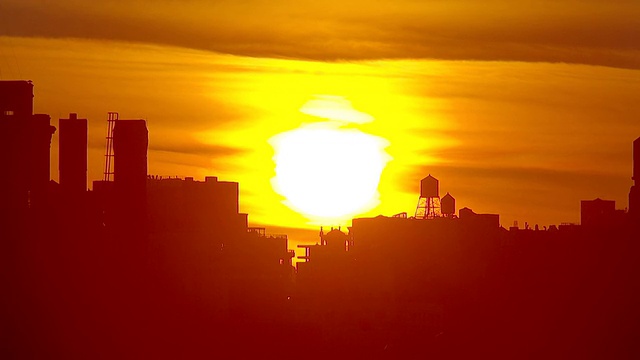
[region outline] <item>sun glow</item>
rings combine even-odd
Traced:
[[[410,90],[429,88],[431,79],[446,75],[448,69],[431,64],[421,67],[409,62],[327,63],[266,59],[240,59],[219,56],[215,65],[239,71],[218,71],[212,75],[206,92],[207,100],[202,111],[190,113],[192,117],[215,125],[198,131],[194,140],[222,153],[196,159],[209,162],[209,166],[203,166],[200,178],[210,174],[240,182],[240,210],[249,213],[251,224],[277,224],[282,227],[317,229],[318,225],[349,225],[352,217],[388,215],[415,207],[414,170],[438,161],[438,151],[451,146],[451,138],[444,132],[456,124],[442,115],[443,111],[450,111],[446,102],[436,97],[415,96]],[[286,164],[274,164],[274,155],[280,156],[279,147],[288,148],[287,143],[297,130],[322,130],[349,132],[382,141],[373,151],[386,165],[379,178],[372,200],[350,215],[321,217],[308,205],[302,205],[303,200],[296,201],[291,189],[284,189]],[[347,156],[345,151],[338,160],[324,162],[329,165],[311,164],[311,173],[317,177],[337,166]],[[417,81],[407,74],[422,74],[420,80],[429,75],[430,81]],[[325,207],[318,201],[309,199],[314,207]],[[300,167],[307,166],[302,160]],[[224,93],[224,101],[219,100]]]
[[[276,175],[272,180],[273,189],[286,198],[285,204],[315,222],[321,223],[326,221],[339,222],[378,206],[378,185],[382,171],[390,158],[384,149],[389,145],[385,139],[365,133],[351,126],[374,120],[371,116],[353,109],[348,101],[339,97],[322,96],[308,102],[299,110],[306,114],[327,119],[327,121],[303,124],[299,128],[276,135],[269,141],[275,150]]]

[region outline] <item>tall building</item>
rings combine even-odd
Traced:
[[[21,81],[0,81],[0,117],[7,116],[29,116],[33,114],[33,85],[31,81]]]
[[[636,219],[640,219],[640,137],[633,142],[633,173],[632,177],[634,184],[631,188],[629,196],[629,213],[632,218]]]
[[[50,116],[43,114],[32,114],[33,108],[33,84],[28,81],[0,81],[0,163],[4,174],[0,178],[0,193],[1,197],[0,208],[4,210],[1,214],[8,214],[9,209],[18,209],[23,210],[43,207],[47,202],[47,190],[50,177],[50,148],[52,136],[56,129],[50,125]]]
[[[71,113],[68,119],[59,119],[60,134],[59,149],[59,181],[62,188],[65,193],[72,193],[79,194],[87,191],[87,147],[88,143],[87,134],[87,119],[78,119],[76,113]]]
[[[144,188],[146,183],[147,173],[147,162],[148,132],[145,120],[121,120],[116,123],[114,131],[114,180],[118,187],[128,188]]]
[[[146,232],[146,196],[147,166],[148,132],[145,120],[121,120],[116,122],[113,134],[114,158],[114,178],[115,204],[114,215],[116,219],[116,227],[119,234],[135,237]]]

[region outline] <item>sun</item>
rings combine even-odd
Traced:
[[[378,205],[378,184],[382,172],[390,158],[384,149],[389,145],[385,139],[365,133],[352,126],[374,120],[370,115],[353,109],[350,102],[341,97],[329,96],[322,96],[308,102],[299,110],[305,114],[323,118],[326,120],[302,125],[299,128],[276,135],[269,140],[275,151],[274,159],[276,176],[272,180],[273,189],[286,198],[285,204],[316,223],[340,223],[355,215],[368,211]]]

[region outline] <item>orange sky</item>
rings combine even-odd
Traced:
[[[631,173],[631,141],[640,135],[640,4],[636,1],[601,2],[594,1],[488,1],[478,5],[470,1],[397,1],[392,4],[371,6],[365,1],[282,1],[278,7],[267,1],[170,2],[116,1],[60,1],[44,4],[31,0],[8,0],[0,4],[0,79],[29,79],[35,81],[35,111],[51,114],[55,121],[73,111],[90,120],[90,179],[101,178],[106,111],[119,111],[122,118],[146,118],[150,132],[149,171],[154,174],[202,177],[215,174],[224,180],[241,182],[241,211],[250,213],[250,222],[273,228],[315,228],[308,219],[281,203],[285,199],[270,186],[275,175],[271,137],[320,120],[299,111],[304,104],[320,96],[333,96],[348,100],[355,110],[369,115],[373,121],[350,126],[389,142],[385,150],[391,159],[383,170],[379,187],[379,204],[362,215],[371,216],[416,211],[418,180],[430,173],[440,180],[442,193],[452,192],[460,206],[468,206],[479,212],[499,213],[504,227],[515,221],[544,224],[579,221],[579,200],[600,197],[616,200],[620,208],[626,207]],[[58,177],[54,158],[52,178]]]

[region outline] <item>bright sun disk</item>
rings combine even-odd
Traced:
[[[337,108],[341,116],[337,121],[328,121],[303,125],[296,129],[276,135],[270,141],[275,150],[276,176],[271,180],[275,190],[286,198],[285,204],[311,219],[323,221],[340,221],[350,216],[370,210],[378,204],[378,194],[377,190],[381,173],[390,157],[384,150],[388,143],[385,139],[351,128],[344,128],[345,122],[359,123],[364,119],[372,119],[369,115],[358,111],[345,105],[346,100],[324,97],[320,103],[312,100],[301,109],[305,113],[328,118],[336,113]]]

